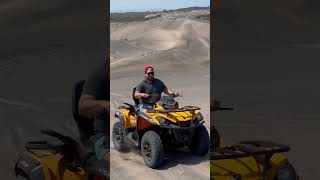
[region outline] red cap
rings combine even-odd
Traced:
[[[149,68],[150,70],[150,68],[153,69],[153,67],[151,66],[145,66],[144,69],[145,74]]]

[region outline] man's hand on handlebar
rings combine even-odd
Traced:
[[[150,95],[145,93],[143,93],[142,98],[146,98],[145,99],[150,97]]]
[[[102,100],[104,101],[101,101],[103,108],[105,112],[109,112],[110,110],[110,101]]]
[[[173,92],[175,93],[172,93],[169,95],[175,98],[176,97],[182,97],[182,95],[177,92]]]

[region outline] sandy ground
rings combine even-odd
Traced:
[[[317,154],[320,152],[319,133],[320,122],[319,103],[319,93],[320,89],[319,82],[319,49],[320,38],[319,33],[320,27],[319,20],[319,13],[315,8],[320,4],[316,1],[297,1],[251,1],[240,3],[236,1],[222,2],[220,8],[217,12],[217,19],[214,25],[216,47],[214,51],[216,64],[214,68],[215,78],[212,89],[215,97],[227,104],[233,105],[236,110],[232,112],[217,112],[214,116],[216,125],[225,139],[227,144],[234,143],[241,140],[260,139],[271,140],[292,146],[292,150],[286,154],[300,175],[300,179],[307,180],[320,179],[320,174],[318,169],[319,159]]]
[[[104,18],[102,3],[90,3],[86,1],[43,1],[35,0],[25,1],[9,0],[0,2],[0,80],[1,84],[0,93],[0,144],[1,148],[0,159],[0,180],[15,180],[13,167],[19,153],[23,150],[24,142],[41,138],[39,131],[45,128],[51,128],[73,137],[77,137],[77,130],[71,114],[71,90],[73,82],[86,77],[91,68],[99,61],[105,60],[105,50],[106,46]]]
[[[177,99],[181,105],[193,105],[201,107],[204,117],[207,121],[205,124],[209,130],[209,89],[210,85],[209,46],[210,33],[209,22],[202,22],[194,20],[195,16],[208,13],[208,11],[194,11],[196,12],[184,13],[164,14],[162,17],[142,22],[122,23],[111,23],[111,48],[110,52],[111,60],[111,78],[111,114],[114,114],[116,107],[124,102],[133,103],[131,96],[132,88],[144,78],[143,73],[143,67],[146,65],[151,65],[155,67],[156,77],[164,81],[168,87],[172,88],[181,93],[184,97]],[[209,179],[209,157],[194,157],[187,151],[183,149],[171,152],[167,156],[164,166],[157,170],[152,169],[145,166],[138,149],[132,148],[130,152],[126,153],[120,153],[115,150],[112,142],[111,145],[111,179],[147,179]],[[116,120],[114,117],[111,121],[111,129]]]

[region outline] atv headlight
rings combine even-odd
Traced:
[[[289,163],[285,164],[282,168],[281,167],[278,171],[275,179],[280,180],[295,179],[296,179],[297,175],[295,170],[293,166]]]
[[[16,176],[20,176],[23,177],[22,179],[28,178],[33,179],[45,179],[44,170],[43,172],[43,167],[39,161],[30,156],[26,154],[20,156],[16,164],[15,165],[15,170]]]
[[[232,180],[242,180],[242,178],[240,174],[234,174],[230,177],[232,177]]]
[[[169,126],[169,125],[173,124],[173,123],[165,118],[164,118],[160,116],[156,117],[156,120],[158,120],[160,124],[161,125],[165,126]]]
[[[194,120],[198,122],[203,120],[203,117],[201,113],[200,112],[195,116]]]
[[[159,116],[155,118],[159,121],[160,125],[169,125],[170,123],[164,118]]]

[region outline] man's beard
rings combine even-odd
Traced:
[[[146,77],[145,79],[148,81],[152,81],[154,78],[153,77],[151,78]]]

